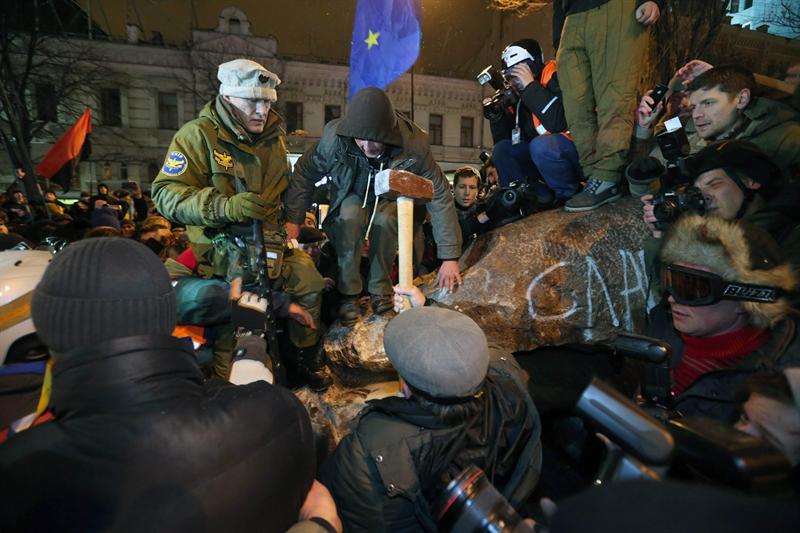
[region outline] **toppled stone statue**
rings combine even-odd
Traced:
[[[644,329],[648,288],[642,247],[647,231],[639,216],[640,203],[630,198],[596,211],[572,213],[556,210],[543,212],[485,234],[476,240],[460,260],[464,282],[457,292],[446,294],[436,292],[431,295],[439,304],[459,310],[476,320],[490,339],[512,352],[530,350],[539,346],[579,342],[601,342],[611,339],[618,330],[640,332]]]
[[[644,332],[648,289],[642,244],[648,232],[640,217],[640,203],[633,197],[593,211],[572,213],[556,210],[540,213],[481,235],[465,252],[460,261],[463,283],[454,293],[438,291],[432,275],[421,284],[422,291],[439,305],[463,312],[478,323],[490,341],[511,352],[528,351],[541,346],[580,342],[602,342],[611,340],[618,330]],[[327,394],[312,399],[301,393],[301,398],[312,413],[315,429],[323,427],[335,442],[346,432],[365,401],[364,396],[379,394],[369,385],[397,379],[383,349],[383,330],[393,315],[369,315],[350,329],[335,324],[325,337],[325,348],[338,386]],[[342,387],[356,387],[353,392]]]

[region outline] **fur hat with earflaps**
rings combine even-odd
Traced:
[[[713,216],[685,215],[672,225],[665,239],[660,252],[660,260],[662,264],[684,263],[690,265],[702,265],[726,280],[775,288],[788,293],[794,290],[797,284],[794,274],[784,259],[779,246],[770,235],[758,228],[743,222],[729,221]],[[741,302],[753,325],[759,327],[770,327],[786,316],[790,307],[785,295],[773,303],[746,301]]]

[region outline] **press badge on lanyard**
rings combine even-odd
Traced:
[[[512,145],[516,145],[522,142],[521,129],[519,125],[519,112],[520,108],[521,100],[519,100],[516,107],[515,120],[516,125],[511,132],[511,139]]]

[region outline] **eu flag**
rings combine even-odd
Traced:
[[[419,17],[419,0],[358,0],[351,46],[349,95],[351,100],[356,92],[365,87],[373,86],[383,89],[407,71],[415,62],[419,53],[421,35]]]

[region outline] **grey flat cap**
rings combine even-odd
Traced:
[[[421,307],[405,311],[389,322],[384,333],[384,347],[390,361],[399,374],[413,387],[434,397],[445,398],[461,398],[470,396],[478,392],[487,374],[490,357],[486,337],[478,325],[468,316],[445,308]]]

